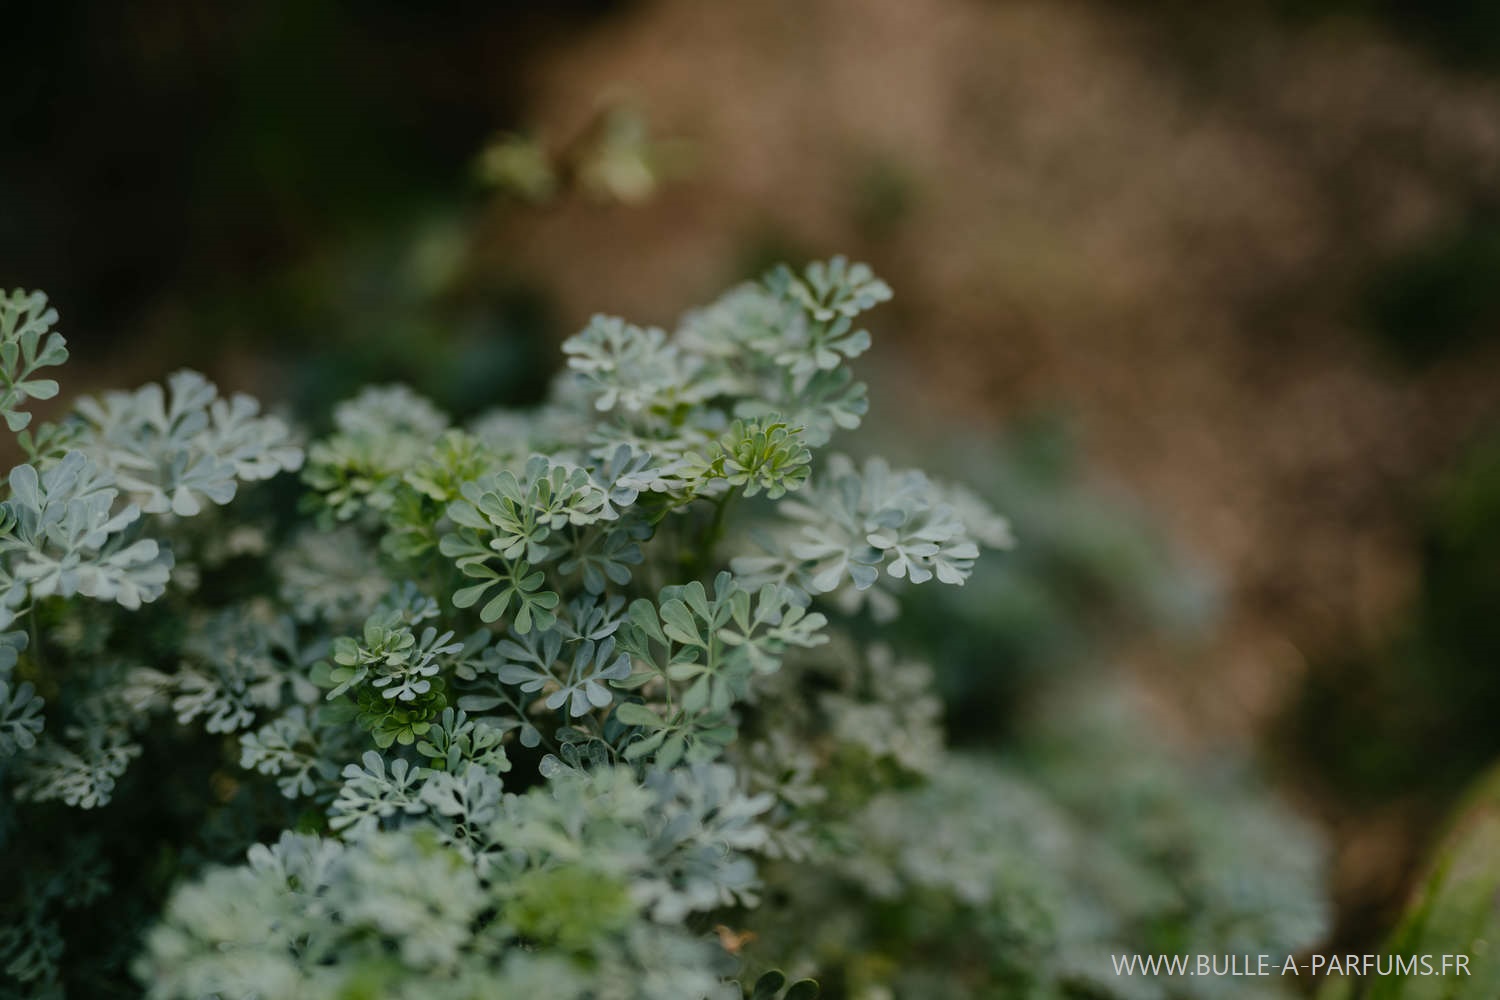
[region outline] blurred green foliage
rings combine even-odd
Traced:
[[[1465,956],[1467,975],[1390,975],[1361,981],[1360,977],[1330,977],[1319,1000],[1485,1000],[1500,994],[1500,965],[1492,954],[1492,944],[1500,930],[1500,853],[1500,771],[1493,769],[1480,779],[1454,812],[1449,828],[1436,848],[1397,928],[1380,948],[1380,955]],[[1440,958],[1433,957],[1433,970],[1441,969]]]
[[[899,996],[975,1000],[1165,997],[1164,984],[1115,975],[1110,955],[1167,952],[1235,953],[1284,950],[1288,954],[1316,945],[1328,927],[1319,838],[1306,824],[1275,804],[1244,764],[1208,757],[1193,761],[1153,734],[1150,719],[1119,689],[1094,677],[1030,692],[1028,720],[1012,734],[1003,753],[953,755],[924,785],[881,793],[845,820],[858,851],[836,865],[782,862],[765,870],[767,890],[780,912],[751,915],[752,959],[776,957],[818,969],[827,997]],[[1195,997],[1240,997],[1243,983],[1229,978],[1195,983]],[[1274,984],[1260,997],[1284,996],[1292,984]]]
[[[777,921],[753,920],[751,955],[818,970],[826,995],[970,998],[1112,998],[1163,996],[1159,984],[1115,976],[1109,955],[1140,952],[1297,950],[1315,945],[1329,927],[1319,835],[1277,803],[1257,778],[1253,761],[1207,753],[1195,758],[1169,746],[1151,717],[1109,667],[1115,644],[1144,634],[1183,644],[1203,637],[1214,621],[1217,603],[1212,583],[1174,554],[1149,517],[1090,481],[1067,420],[1045,413],[1019,422],[1001,443],[960,436],[939,447],[882,427],[881,448],[921,450],[930,466],[962,471],[988,503],[1003,504],[1018,541],[1005,558],[983,562],[963,589],[931,602],[914,590],[905,615],[880,630],[883,638],[932,658],[951,742],[970,748],[942,765],[927,783],[864,800],[858,762],[850,762],[849,788],[830,787],[830,799],[849,812],[847,837],[865,846],[842,868],[783,862],[766,871],[768,895],[786,909]],[[1204,982],[1196,996],[1239,996],[1240,982]]]
[[[1066,417],[1045,411],[1017,422],[1000,443],[959,436],[936,450],[897,438],[899,445],[921,451],[929,465],[963,476],[990,502],[1007,513],[1018,543],[1005,559],[981,563],[967,587],[936,602],[914,594],[910,613],[897,623],[914,647],[930,649],[946,704],[951,738],[959,744],[1003,744],[1016,714],[1026,710],[1026,693],[1064,673],[1107,668],[1111,643],[1129,636],[1155,635],[1183,643],[1206,635],[1216,616],[1218,600],[1211,579],[1172,550],[1156,524],[1125,496],[1110,493],[1086,479],[1080,446]],[[888,439],[897,432],[889,425],[883,429]]]
[[[897,157],[887,154],[875,154],[863,158],[853,176],[850,215],[858,231],[867,239],[880,240],[893,236],[912,213],[920,197],[919,182],[913,174]]]
[[[1411,792],[1443,802],[1500,754],[1500,732],[1493,723],[1500,710],[1500,677],[1492,667],[1500,658],[1500,529],[1500,434],[1478,441],[1441,486],[1425,514],[1421,588],[1408,621],[1394,624],[1392,639],[1383,647],[1367,651],[1351,650],[1347,657],[1312,668],[1300,701],[1289,718],[1289,734],[1307,763],[1344,801],[1364,804]]]

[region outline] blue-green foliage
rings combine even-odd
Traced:
[[[925,784],[880,791],[852,812],[825,820],[859,843],[856,851],[776,862],[762,873],[770,887],[796,887],[788,907],[750,915],[754,952],[787,962],[842,969],[851,995],[886,988],[903,997],[943,996],[961,1000],[1004,1000],[1011,997],[1168,997],[1173,983],[1116,976],[1110,956],[1164,948],[1186,954],[1294,953],[1317,942],[1327,929],[1328,909],[1318,886],[1324,861],[1306,824],[1254,795],[1237,776],[1194,768],[1170,754],[1145,729],[1144,721],[1112,692],[1056,692],[1031,707],[1041,717],[1001,759],[960,752],[944,756]],[[1192,997],[1242,997],[1244,980],[1210,977],[1194,983]],[[1295,997],[1297,982],[1260,982],[1257,997]]]
[[[47,425],[21,443],[32,446],[34,460],[9,471],[7,496],[0,506],[0,620],[6,628],[34,619],[47,599],[84,597],[134,610],[163,596],[172,578],[174,559],[169,539],[179,521],[232,500],[240,482],[261,480],[301,465],[302,455],[281,420],[258,416],[258,404],[242,395],[222,400],[213,385],[195,372],[173,374],[166,394],[159,385],[79,402],[76,416],[60,425]],[[128,685],[100,685],[98,676],[82,678],[70,722],[44,733],[46,714],[37,681],[55,687],[61,677],[21,679],[16,668],[28,645],[24,631],[5,635],[0,668],[0,758],[15,758],[16,795],[33,800],[55,799],[87,808],[106,803],[113,785],[138,750],[129,737],[135,706]],[[204,714],[209,731],[232,731],[252,719],[255,708],[277,701],[281,679],[265,651],[274,638],[271,630],[251,621],[225,646],[218,635],[232,626],[207,627],[189,642],[204,664],[200,671],[186,667],[162,686],[177,691],[172,706],[184,723]],[[56,394],[57,383],[30,378],[35,368],[67,358],[63,337],[50,329],[58,317],[41,294],[0,297],[0,359],[7,371],[6,419],[13,429],[29,425],[29,415],[9,409],[24,397],[46,399]]]
[[[68,350],[44,295],[16,292],[0,296],[0,412],[30,460],[10,470],[0,506],[0,691],[0,777],[5,793],[0,839],[9,858],[0,915],[0,981],[17,983],[20,995],[53,996],[66,955],[57,920],[99,901],[107,892],[98,840],[63,832],[26,839],[36,819],[21,803],[54,803],[86,811],[106,807],[142,750],[152,708],[172,709],[182,721],[202,721],[210,732],[233,732],[282,696],[281,687],[311,686],[271,651],[283,637],[269,614],[195,609],[193,627],[155,653],[181,664],[168,672],[109,651],[109,639],[128,614],[191,592],[206,565],[254,536],[254,528],[219,538],[217,555],[188,521],[232,500],[240,485],[300,467],[303,455],[283,422],[260,414],[248,396],[223,397],[199,374],[179,371],[162,386],[80,401],[74,413],[56,424],[35,425],[23,404],[56,396],[59,386],[36,371],[65,362]]]
[[[769,965],[929,997],[939,970],[913,952],[909,969],[889,965],[902,935],[859,929],[862,913],[901,902],[995,930],[1005,984],[1035,948],[1054,956],[1107,940],[1060,931],[1009,937],[1009,909],[1046,896],[985,851],[993,822],[1048,844],[1045,821],[1059,810],[945,750],[932,670],[888,628],[911,588],[963,585],[984,548],[1009,545],[1008,525],[971,492],[873,458],[859,463],[825,450],[835,432],[859,426],[867,397],[847,365],[870,346],[858,317],[891,293],[866,267],[837,259],[740,287],[667,332],[600,317],[562,347],[568,363],[537,410],[488,413],[462,427],[404,386],[370,388],[335,409],[331,431],[307,445],[300,521],[221,511],[242,486],[302,466],[303,452],[286,425],[185,371],[160,386],[80,402],[75,417],[36,429],[0,510],[0,781],[21,810],[0,818],[11,871],[61,888],[0,896],[0,966],[26,996],[136,986],[157,1000],[543,996],[588,1000],[777,998],[788,982]],[[60,930],[92,896],[70,887],[85,840],[35,841],[25,832],[45,808],[172,825],[159,847],[119,851],[121,889],[91,904],[111,925],[152,928],[73,966]],[[54,357],[43,299],[5,299],[15,400],[46,397],[26,366]],[[1058,881],[1086,862],[1084,848],[1059,859]],[[783,996],[806,1000],[816,988],[798,981]],[[802,934],[822,921],[841,935]]]
[[[863,571],[835,580],[819,565],[842,558],[825,538],[817,554],[784,553],[774,574],[728,568],[750,545],[745,530],[763,524],[768,545],[795,528],[771,502],[820,487],[813,452],[839,426],[857,426],[864,395],[842,364],[869,345],[852,318],[890,294],[865,268],[838,262],[739,289],[672,335],[600,317],[564,346],[568,367],[539,411],[485,415],[465,429],[401,387],[372,389],[335,410],[333,434],[310,444],[305,508],[350,545],[382,554],[367,575],[406,582],[407,594],[351,603],[346,554],[320,587],[316,560],[286,559],[304,619],[330,639],[329,655],[307,672],[318,699],[283,688],[282,709],[240,736],[240,761],[325,812],[328,841],[286,840],[241,872],[220,874],[178,896],[140,967],[158,997],[196,996],[209,988],[239,997],[260,981],[306,996],[335,995],[376,976],[390,989],[472,990],[475,982],[530,982],[545,955],[549,996],[722,996],[735,963],[694,915],[739,912],[759,902],[755,856],[792,841],[799,821],[773,788],[754,778],[743,730],[762,681],[829,643],[830,621],[814,604],[824,593],[868,590],[876,580]],[[834,458],[827,489],[848,495],[842,562],[887,575],[886,591],[933,579],[961,584],[979,546],[926,478],[872,465],[866,474]],[[327,944],[303,923],[262,912],[224,937],[284,854],[318,857],[336,856],[319,899],[347,898],[372,925],[342,913]],[[349,886],[371,852],[421,855],[428,880],[454,879],[453,905],[402,928],[380,924],[382,903]],[[844,642],[840,655],[858,665],[862,647]],[[363,752],[338,735],[363,734]]]
[[[39,369],[63,364],[68,358],[64,337],[50,330],[58,319],[56,309],[50,308],[46,295],[39,292],[26,293],[18,289],[6,294],[0,290],[0,381],[4,381],[4,389],[0,396],[0,414],[12,432],[22,431],[30,425],[32,415],[20,408],[27,399],[47,400],[55,397],[60,388],[54,379],[35,377]]]
[[[180,740],[233,741],[208,820],[258,808],[257,780],[301,811],[303,832],[251,851],[249,867],[214,870],[174,894],[135,969],[153,997],[492,995],[525,989],[576,997],[739,996],[733,955],[704,931],[706,915],[740,913],[759,902],[756,856],[797,842],[806,821],[750,765],[750,739],[776,739],[768,680],[797,657],[823,655],[835,626],[818,606],[826,594],[907,584],[963,581],[979,549],[934,485],[918,475],[816,462],[814,450],[864,414],[864,391],[845,366],[870,343],[854,319],[890,293],[865,267],[838,261],[738,289],[670,334],[600,317],[563,346],[569,364],[540,410],[487,415],[463,428],[403,386],[370,389],[335,410],[333,432],[308,446],[303,509],[315,520],[272,555],[268,524],[214,520],[242,486],[302,466],[303,452],[286,425],[188,371],[141,390],[81,400],[71,418],[29,431],[0,513],[0,613],[13,628],[0,643],[0,746],[9,796],[103,810],[164,725]],[[35,370],[67,358],[44,297],[17,293],[3,300],[5,417],[15,431],[31,423],[21,404],[57,393]],[[8,974],[42,994],[69,978],[55,926],[63,896],[39,894],[13,905],[2,952]],[[817,552],[778,548],[774,572],[731,569],[758,524],[768,546],[795,532],[798,515],[777,510],[789,497],[821,490],[852,497],[838,539],[820,538]],[[263,559],[272,584],[224,599],[218,566]],[[137,611],[163,601],[167,617],[93,617],[80,599]],[[837,655],[858,671],[863,647],[843,639]],[[757,995],[778,993],[781,981],[767,976]],[[860,567],[835,579],[830,563]]]

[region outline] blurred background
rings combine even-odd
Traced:
[[[332,0],[224,5],[144,2],[10,4],[0,42],[0,284],[48,290],[74,351],[64,394],[141,382],[187,364],[282,404],[315,428],[336,401],[368,381],[405,381],[461,415],[538,399],[564,339],[597,310],[660,325],[773,263],[844,254],[869,262],[897,294],[873,319],[876,349],[863,360],[882,448],[976,482],[1014,520],[1020,548],[966,594],[970,627],[955,637],[938,607],[907,626],[938,648],[951,734],[963,746],[1006,746],[1052,681],[1125,688],[1185,762],[1241,760],[1327,836],[1333,947],[1368,950],[1390,930],[1448,810],[1500,751],[1500,6],[1482,0],[1115,0],[680,0],[344,4]]]

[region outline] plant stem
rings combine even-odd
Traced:
[[[732,489],[716,501],[712,518],[705,532],[700,549],[701,554],[696,568],[701,571],[711,569],[715,561],[715,551],[724,534],[724,528],[727,512],[737,494]]]

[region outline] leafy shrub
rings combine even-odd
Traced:
[[[762,878],[785,905],[750,914],[754,955],[824,970],[823,984],[840,995],[961,998],[1242,997],[1245,983],[1227,977],[1196,980],[1191,994],[1172,993],[1173,982],[1117,976],[1110,956],[1137,953],[1294,953],[1321,940],[1329,910],[1319,888],[1323,860],[1316,838],[1303,822],[1270,804],[1235,771],[1190,765],[1142,732],[1143,723],[1120,692],[1091,685],[1088,691],[1061,689],[1031,703],[1033,722],[1002,757],[963,751],[944,754],[925,783],[886,788],[847,814],[831,814],[823,821],[859,848],[812,861],[777,860],[767,865]],[[1258,985],[1258,997],[1296,996],[1296,981]]]
[[[3,738],[10,879],[44,879],[48,889],[7,896],[6,974],[33,994],[88,979],[62,951],[67,912],[92,900],[65,880],[80,853],[29,836],[47,803],[103,811],[158,742],[220,746],[243,770],[211,765],[217,801],[200,811],[205,824],[238,809],[256,831],[269,820],[262,781],[296,808],[300,831],[251,849],[248,867],[211,867],[173,891],[133,967],[151,996],[466,995],[545,982],[547,996],[719,996],[735,964],[702,920],[757,903],[756,856],[797,826],[797,809],[778,794],[785,778],[753,769],[755,740],[789,740],[763,681],[825,651],[835,627],[818,607],[892,606],[903,585],[963,582],[979,546],[938,485],[917,474],[834,462],[820,482],[811,451],[863,414],[864,396],[844,365],[870,342],[852,320],[890,293],[866,268],[838,260],[737,290],[671,335],[601,318],[565,345],[570,367],[537,413],[491,415],[463,429],[404,387],[370,389],[337,409],[334,431],[307,448],[304,505],[317,533],[246,518],[194,530],[249,483],[302,467],[305,454],[286,425],[188,371],[138,391],[82,400],[70,418],[21,439],[32,460],[12,471],[3,507]],[[3,300],[4,417],[13,431],[29,427],[24,402],[57,393],[36,371],[67,358],[44,296],[16,293]],[[838,647],[854,688],[868,653],[848,642]],[[837,527],[821,528],[815,504],[840,503]]]
[[[1176,840],[1117,845],[1109,865],[1076,826],[1098,789],[1067,799],[1067,778],[1095,771],[1062,755],[1051,802],[1011,765],[946,752],[932,670],[891,626],[911,590],[963,585],[985,548],[1008,546],[1009,525],[972,492],[872,457],[859,461],[826,451],[836,432],[858,428],[868,403],[848,364],[870,346],[857,318],[891,293],[866,267],[839,259],[736,288],[668,332],[601,317],[562,346],[568,363],[537,410],[488,412],[462,426],[404,386],[371,387],[336,407],[330,432],[305,444],[284,422],[184,371],[159,386],[82,401],[63,422],[30,429],[21,404],[52,392],[33,371],[64,356],[43,298],[18,294],[2,301],[7,416],[30,460],[12,471],[0,542],[0,776],[10,800],[0,822],[0,960],[14,996],[141,995],[157,998],[554,997],[807,999],[816,989],[771,968],[822,975],[832,996],[999,996],[1021,985],[1040,996],[1112,995],[1109,984],[1076,971],[1108,944],[1146,945],[1171,928],[1196,927],[1195,941],[1240,945],[1215,919],[1243,929],[1290,902],[1309,916],[1285,936],[1304,945],[1320,923],[1309,856],[1286,850],[1249,871],[1282,873],[1271,896],[1244,896],[1239,855],[1206,849],[1190,877],[1165,874],[1213,826],[1215,813],[1191,813]],[[1158,787],[1152,829],[1181,822],[1177,806],[1198,793],[1165,765],[1124,787]],[[240,488],[299,468],[305,490],[293,514],[276,487]],[[1130,836],[1142,805],[1133,799],[1102,819]],[[1152,885],[1144,903],[1119,888]],[[1117,770],[1134,758],[1111,746]]]

